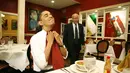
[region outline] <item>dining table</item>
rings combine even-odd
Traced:
[[[17,70],[24,71],[27,65],[28,67],[29,63],[27,56],[27,49],[29,45],[27,44],[17,44],[7,45],[9,44],[2,46],[1,44],[0,47],[0,60],[2,61],[6,61],[9,65],[11,67]]]
[[[70,65],[70,66],[55,70],[47,72],[48,73],[103,73],[104,69],[104,66],[105,62],[100,60],[96,60],[96,64],[94,68],[95,68],[95,69],[91,71],[92,70],[88,71],[90,70],[86,71],[88,72],[82,71],[77,70],[76,65],[74,64]],[[89,54],[97,52],[96,45],[97,44],[86,44],[86,47],[84,52],[84,56],[83,57],[85,56],[87,52],[91,53]],[[113,57],[115,57],[115,53],[112,46],[109,46],[107,52],[108,53],[113,55]],[[113,64],[112,65],[111,73],[119,73],[117,69],[117,65]]]
[[[96,60],[96,64],[94,68],[94,69],[89,71],[89,70],[85,72],[86,71],[81,71],[77,69],[76,68],[75,64],[70,65],[70,66],[59,69],[47,72],[45,73],[103,73],[104,72],[104,68],[105,62],[104,61]],[[113,64],[112,63],[111,73],[119,73],[117,69],[117,65]]]

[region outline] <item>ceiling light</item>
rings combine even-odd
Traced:
[[[5,15],[3,14],[1,14],[1,17],[5,17]]]
[[[96,13],[98,10],[95,10]]]
[[[51,3],[54,3],[56,1],[52,0]]]
[[[121,8],[123,6],[118,6],[118,8]]]

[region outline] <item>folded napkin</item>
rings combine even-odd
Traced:
[[[123,61],[120,61],[122,62],[118,65],[117,69],[122,72],[124,68],[130,68],[130,51],[129,49],[128,53]]]
[[[50,55],[49,60],[49,64],[53,66],[53,69],[59,69],[64,67],[64,60],[59,48],[58,44],[54,41],[54,43],[53,43]]]

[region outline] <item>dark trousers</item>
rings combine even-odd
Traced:
[[[72,64],[76,63],[74,62],[79,59],[79,54],[81,49],[81,45],[76,43],[77,44],[74,43],[71,48],[68,48],[72,50],[69,51],[69,55],[70,63]]]

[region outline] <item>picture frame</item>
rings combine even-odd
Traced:
[[[64,30],[66,23],[61,23],[61,35],[63,35],[64,31]]]
[[[28,16],[28,31],[36,31],[36,28],[38,24],[39,18],[41,11],[33,9],[30,9],[29,7]]]
[[[12,21],[11,19],[11,29],[13,30],[17,30],[17,20],[13,19]]]
[[[2,29],[4,30],[8,30],[8,28],[7,19],[3,19],[2,17]]]

